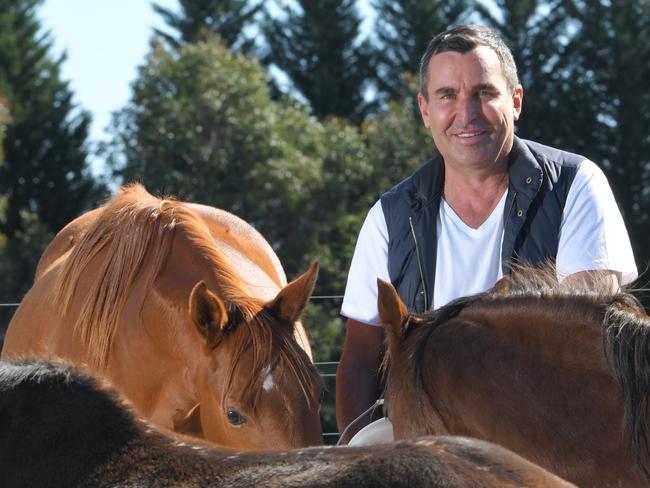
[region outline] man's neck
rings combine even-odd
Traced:
[[[508,187],[509,181],[507,167],[493,168],[489,171],[461,171],[445,166],[444,197],[447,203],[467,226],[477,228],[485,222],[499,202]]]

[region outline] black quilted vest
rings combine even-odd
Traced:
[[[517,261],[536,264],[548,259],[554,260],[557,254],[561,219],[568,192],[580,164],[584,157],[515,137],[513,148],[509,157],[509,189],[504,212],[504,236],[502,250],[502,267],[504,275],[509,273],[509,264]],[[436,156],[414,173],[387,192],[380,199],[388,230],[388,268],[390,279],[409,310],[420,313],[428,309],[433,300],[436,262],[436,221],[444,180],[444,166],[441,156]]]

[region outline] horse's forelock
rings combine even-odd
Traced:
[[[273,371],[280,376],[287,375],[290,383],[299,386],[310,408],[315,408],[319,402],[318,394],[322,386],[322,381],[310,359],[293,336],[293,327],[278,323],[278,319],[258,301],[251,300],[246,303],[239,302],[238,307],[244,318],[237,326],[237,330],[233,335],[231,362],[226,377],[226,386],[222,398],[222,405],[234,385],[234,380],[238,373],[237,369],[241,359],[245,353],[250,351],[253,356],[251,368],[254,374],[249,376],[243,390],[246,394],[243,400],[246,407],[255,411],[259,406],[263,392],[264,371]],[[293,403],[287,399],[286,403],[290,415]]]

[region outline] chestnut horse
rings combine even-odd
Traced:
[[[126,187],[104,207],[92,211],[71,222],[54,239],[39,261],[34,285],[22,301],[7,330],[2,358],[63,358],[107,376],[143,416],[161,428],[188,433],[222,445],[243,448],[286,448],[322,444],[322,433],[318,411],[322,382],[311,360],[311,351],[300,319],[314,286],[318,268],[314,263],[308,272],[288,284],[278,259],[266,241],[252,227],[232,214],[206,206],[155,198],[138,184]]]
[[[650,385],[650,321],[632,294],[601,291],[578,290],[567,284],[558,284],[552,270],[521,268],[486,293],[459,299],[435,311],[419,315],[410,315],[392,285],[379,280],[379,308],[387,335],[385,403],[397,439],[429,434],[470,436],[499,444],[579,486],[592,487],[633,487],[648,486],[649,449],[647,404]]]
[[[62,365],[37,362],[20,364],[0,363],[0,476],[3,488],[24,487],[72,488],[77,487],[152,486],[296,487],[395,487],[414,488],[424,486],[453,488],[490,487],[567,488],[573,486],[501,447],[471,439],[447,437],[421,439],[370,447],[318,447],[284,452],[244,453],[178,442],[157,432],[146,422],[135,417],[129,407],[106,382]]]

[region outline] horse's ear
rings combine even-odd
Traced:
[[[292,323],[299,320],[302,316],[315,285],[318,272],[318,263],[314,260],[308,270],[283,288],[274,299],[267,303],[267,307],[276,317],[285,319]]]
[[[377,279],[378,293],[378,308],[381,321],[386,331],[389,343],[389,347],[398,346],[403,339],[404,331],[404,327],[410,315],[408,310],[400,298],[392,284],[380,278]]]
[[[204,281],[201,281],[194,286],[190,296],[190,313],[192,319],[200,333],[206,338],[207,344],[211,347],[215,347],[221,340],[223,336],[223,331],[228,319],[226,308],[222,300],[208,289]]]

